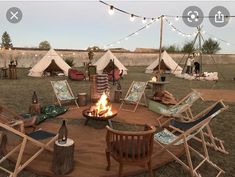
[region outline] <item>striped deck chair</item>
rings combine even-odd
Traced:
[[[147,106],[145,93],[145,89],[147,85],[147,82],[135,81],[133,81],[124,99],[123,99],[119,109],[122,110],[130,111],[135,112],[139,104],[141,104]],[[123,108],[125,104],[130,104],[134,105],[134,109],[133,110],[131,109]],[[141,99],[143,98],[144,99],[144,103],[141,103]]]
[[[149,110],[150,110],[162,115],[157,118],[158,123],[160,127],[164,125],[164,124],[168,122],[168,119],[163,120],[165,121],[160,121],[166,117],[172,117],[172,116],[176,117],[180,117],[186,119],[190,119],[193,117],[192,113],[191,108],[194,102],[195,102],[199,99],[201,99],[203,100],[200,93],[194,90],[191,91],[193,92],[191,92],[179,101],[177,104],[172,106],[168,106],[152,100],[149,100]]]
[[[184,131],[191,127],[190,126],[190,125],[203,119],[205,119],[209,117],[214,118],[220,113],[221,113],[227,109],[228,109],[228,106],[225,105],[222,100],[220,100],[215,103],[202,111],[197,115],[187,122],[183,122],[179,120],[175,120],[173,125],[179,128]],[[203,131],[204,136],[206,137],[205,142],[207,146],[213,148],[217,151],[227,154],[228,154],[228,151],[226,151],[224,145],[224,141],[214,136],[211,128],[209,124],[207,124]],[[200,138],[196,137],[194,137],[194,139],[200,142],[202,141]]]
[[[64,103],[67,102],[74,101],[78,109],[79,107],[77,102],[77,98],[74,95],[67,81],[68,80],[61,80],[59,81],[51,81],[51,84],[53,88],[56,98],[60,106]]]
[[[177,122],[177,121],[173,119],[170,122],[170,126],[168,127],[172,130],[165,129],[162,131],[155,134],[154,137],[155,141],[162,147],[161,151],[165,151],[169,153],[172,157],[186,169],[189,171],[192,177],[202,177],[202,176],[198,171],[201,166],[206,163],[214,167],[217,173],[216,177],[220,176],[221,174],[225,173],[224,171],[210,160],[205,140],[205,136],[203,130],[203,129],[207,127],[214,116],[218,114],[221,111],[215,111],[214,114],[211,114],[207,116],[204,116],[194,121],[190,122]],[[171,152],[170,147],[175,146],[180,146],[178,145],[183,145],[185,152],[187,161],[185,162],[183,161]],[[203,154],[191,146],[190,146],[188,142],[192,139],[198,138],[197,135],[199,135],[203,148]],[[193,153],[195,156],[201,160],[196,165],[195,161],[196,160],[192,161],[192,155]]]

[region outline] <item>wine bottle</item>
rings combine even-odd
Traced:
[[[58,134],[59,132],[58,139],[58,143],[61,144],[66,144],[67,140],[67,136],[68,132],[66,125],[66,121],[64,119],[63,122],[60,128]]]
[[[33,93],[32,99],[32,103],[35,104],[39,103],[38,102],[38,98],[35,90]]]

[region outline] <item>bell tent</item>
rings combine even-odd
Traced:
[[[126,75],[127,73],[127,69],[113,54],[109,49],[102,57],[93,64],[94,65],[96,66],[97,72],[98,74],[102,74],[105,70],[106,73],[109,73],[113,68],[111,60],[115,62],[114,63],[115,68],[119,69],[120,71],[123,70],[123,74]]]
[[[50,49],[47,53],[38,63],[34,65],[32,69],[30,69],[28,76],[37,77],[41,77],[46,72],[52,73],[55,72],[60,72],[64,74],[66,76],[68,76],[68,71],[71,67],[58,55],[54,49]]]
[[[182,68],[176,63],[166,51],[164,51],[161,56],[162,57],[160,65],[160,69],[161,69],[167,72],[174,74],[180,74],[182,72]],[[158,69],[159,65],[159,59],[156,60],[146,68],[145,73],[153,73],[154,71]]]

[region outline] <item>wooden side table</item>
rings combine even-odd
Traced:
[[[66,144],[59,144],[58,141],[55,141],[54,145],[54,149],[52,167],[52,171],[57,175],[64,175],[72,171],[74,167],[74,142],[73,140],[68,138]]]
[[[34,103],[30,105],[29,109],[29,113],[32,114],[40,114],[41,110],[41,106],[40,103]]]
[[[115,90],[114,97],[114,102],[120,103],[121,102],[122,94],[122,90]]]
[[[154,82],[151,81],[148,83],[152,84],[153,88],[152,86],[153,93],[154,95],[157,91],[158,92],[162,93],[164,90],[164,88],[165,84],[169,84],[170,83],[166,81],[162,81]]]

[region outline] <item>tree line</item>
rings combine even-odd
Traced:
[[[194,45],[193,41],[189,41],[185,43],[182,48],[181,48],[174,44],[162,48],[168,52],[179,52],[188,53],[192,53],[199,47]],[[205,40],[202,46],[202,52],[206,54],[214,54],[221,50],[219,42],[210,38],[206,40]],[[13,45],[9,34],[5,31],[2,36],[1,48],[3,48],[8,49],[13,47]],[[51,47],[51,46],[49,42],[45,40],[45,41],[40,42],[38,48],[41,49],[50,49]],[[88,47],[88,51],[93,50],[91,51],[95,51],[99,50],[99,47],[97,46],[93,46],[95,47]]]

